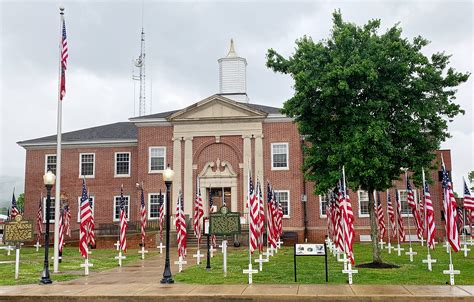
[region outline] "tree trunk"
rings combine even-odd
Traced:
[[[373,252],[373,262],[376,263],[382,263],[381,252],[380,247],[378,244],[378,227],[376,214],[375,210],[374,191],[373,189],[369,189],[368,192],[369,201],[368,204],[370,218],[371,236]]]

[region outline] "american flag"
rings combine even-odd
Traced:
[[[276,237],[274,233],[273,218],[274,208],[273,195],[273,191],[270,184],[268,182],[267,187],[267,240],[271,246],[272,248],[276,248]]]
[[[164,214],[164,202],[162,192],[160,188],[159,199],[158,198],[159,211],[159,219],[160,237],[160,242],[164,241],[163,240],[163,232]]]
[[[259,191],[258,192],[259,216],[259,235],[260,233],[259,240],[259,251],[263,253],[264,239],[264,235],[263,237],[264,231],[265,217],[264,206],[263,191],[260,182],[258,184]]]
[[[88,242],[88,233],[89,223],[91,219],[92,211],[89,202],[85,181],[83,178],[82,187],[82,192],[80,202],[80,228],[79,249],[82,255],[85,259],[88,255],[88,246],[87,248]]]
[[[93,200],[91,196],[89,194],[89,203],[91,210],[91,218],[89,223],[88,232],[88,237],[87,241],[89,246],[95,247],[96,243],[95,236],[95,231],[94,233],[95,227],[94,215],[93,206]]]
[[[178,249],[178,257],[180,256],[184,258],[186,257],[186,246],[187,234],[185,216],[184,211],[184,207],[181,194],[180,192],[178,199],[177,207],[176,212],[176,221],[175,219],[177,237]]]
[[[463,199],[464,207],[467,211],[468,209],[468,215],[467,215],[469,219],[470,225],[474,222],[474,200],[472,196],[468,185],[467,184],[465,179],[463,179],[464,183],[464,197]],[[470,234],[473,236],[474,236],[474,234]]]
[[[127,251],[127,247],[126,234],[128,226],[126,209],[125,206],[125,200],[123,194],[123,185],[121,186],[120,205],[120,234],[119,247],[122,251],[126,252]]]
[[[65,21],[63,16],[62,23],[62,33],[60,45],[61,51],[61,69],[60,90],[60,100],[64,100],[63,99],[66,93],[66,82],[65,73],[67,68],[68,50],[67,39]]]
[[[196,195],[196,197],[194,207],[193,224],[194,234],[198,241],[198,245],[201,241],[201,236],[202,238],[201,229],[201,220],[204,214],[202,197],[201,196],[201,192],[198,184],[197,188]]]
[[[406,174],[407,195],[407,202],[409,206],[411,209],[413,217],[414,217],[415,223],[417,230],[417,235],[419,239],[423,239],[423,226],[421,221],[420,212],[418,211],[416,202],[414,196],[414,192],[412,189],[409,179],[409,178]]]
[[[249,172],[248,181],[248,192],[247,201],[249,212],[249,248],[251,255],[257,249],[258,239],[258,227],[259,207],[255,193],[253,184],[252,177]]]
[[[345,183],[345,179],[341,179],[339,189],[340,187],[342,198],[341,215],[343,223],[342,227],[343,229],[343,250],[353,265],[355,263],[353,251],[353,245],[355,234],[353,223],[354,221],[354,217],[350,200],[347,190],[345,190],[346,185]]]
[[[381,239],[383,239],[385,237],[386,233],[386,228],[384,218],[384,214],[383,207],[381,201],[380,194],[381,193],[377,192],[377,200],[376,207],[379,231],[380,240]]]
[[[446,169],[443,158],[442,159],[442,186],[444,190],[444,199],[445,217],[447,238],[454,252],[458,252],[460,248],[460,240],[458,231],[456,223],[458,219],[457,214],[456,207],[457,209],[455,197],[452,188],[451,181],[447,172]]]
[[[278,237],[281,237],[283,233],[282,222],[283,215],[283,211],[281,201],[280,194],[278,194],[277,207],[277,227]]]
[[[16,203],[15,193],[13,192],[11,204],[12,204],[11,206],[10,219],[13,220],[14,220],[16,216],[20,214],[20,212],[17,207],[17,201]]]
[[[60,254],[61,253],[63,249],[64,243],[65,245],[64,237],[65,233],[64,218],[64,210],[61,209],[59,217],[59,241],[58,246]]]
[[[65,205],[64,208],[64,223],[65,235],[71,237],[71,230],[70,226],[71,218],[72,218],[71,211],[69,205]]]
[[[39,205],[37,213],[36,221],[37,231],[37,241],[39,241],[42,233],[43,233],[43,219],[42,200],[42,196],[39,201]]]
[[[397,224],[397,228],[399,241],[405,241],[405,233],[403,223],[403,219],[401,215],[402,213],[401,201],[400,200],[398,190],[396,190],[396,207],[398,223]]]
[[[426,181],[424,184],[424,201],[426,209],[426,218],[425,216],[427,227],[427,243],[430,248],[432,249],[436,248],[434,243],[436,234],[435,220],[434,215],[434,210],[433,206],[429,189],[429,185]]]
[[[343,194],[340,181],[337,184],[337,211],[336,209],[337,215],[336,214],[337,222],[337,239],[336,244],[342,252],[344,249],[344,237],[343,239],[344,222],[342,214],[344,212],[343,205],[344,205],[343,200]]]
[[[143,186],[141,186],[141,195],[140,199],[141,203],[140,211],[141,221],[141,241],[144,246],[145,243],[146,230],[147,218],[147,213],[144,196]]]
[[[387,209],[389,220],[393,238],[396,238],[397,234],[397,229],[396,225],[394,209],[392,204],[391,197],[389,190],[388,189],[386,193],[387,197]]]
[[[330,221],[331,225],[331,232],[332,240],[336,245],[337,247],[337,233],[338,229],[337,214],[338,209],[337,206],[337,194],[333,191],[331,191],[330,196],[329,203],[330,201],[330,208],[329,206],[331,219]]]

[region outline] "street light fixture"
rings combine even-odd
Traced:
[[[169,251],[170,243],[170,198],[171,200],[170,193],[170,188],[173,180],[174,172],[168,165],[163,174],[163,179],[165,183],[166,187],[166,236],[165,259],[165,265],[164,269],[163,278],[159,283],[166,284],[170,284],[174,283],[171,272],[170,267]]]
[[[52,280],[50,279],[48,254],[49,250],[49,235],[50,215],[51,193],[51,189],[55,183],[56,177],[50,170],[43,176],[43,180],[47,190],[46,207],[46,212],[45,216],[46,222],[46,226],[44,238],[45,242],[44,246],[45,250],[44,267],[41,278],[40,283],[43,284],[51,284]]]

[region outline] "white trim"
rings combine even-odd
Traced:
[[[57,167],[57,158],[56,154],[45,154],[45,158],[44,167],[45,174],[47,173],[48,157],[51,156],[55,156],[56,158],[56,169]]]
[[[289,170],[289,143],[287,142],[273,142],[275,143],[271,143],[271,169],[272,171],[277,170]],[[285,145],[286,147],[286,162],[287,166],[285,167],[274,167],[273,157],[274,155],[273,146],[275,145]]]
[[[115,145],[128,144],[132,144],[132,146],[137,146],[137,139],[125,139],[123,140],[99,140],[77,141],[63,142],[60,144],[65,145],[77,146],[79,147],[85,145],[111,145],[109,144]],[[17,142],[17,144],[25,148],[38,146],[39,147],[51,147],[55,146],[56,142],[43,142],[33,143],[21,142]],[[109,147],[111,146],[106,146]]]
[[[150,216],[151,212],[150,207],[151,209],[151,204],[150,199],[151,201],[151,195],[160,195],[160,193],[159,192],[156,192],[152,193],[148,193],[148,199],[147,212],[148,220],[158,220],[159,218],[159,209],[158,212],[158,217],[152,217]],[[165,205],[166,201],[166,195],[163,191],[162,194],[163,198],[163,202]],[[166,207],[164,207],[165,215],[166,213]]]
[[[131,152],[128,152],[124,151],[122,152],[115,152],[114,155],[114,177],[117,178],[130,177],[131,175]],[[128,173],[126,174],[117,174],[117,155],[119,154],[127,154],[129,155],[128,166]]]
[[[80,223],[80,210],[81,196],[78,196],[78,201],[77,206],[78,204],[77,210],[77,222]],[[94,216],[95,202],[95,196],[90,196],[91,199],[92,197],[92,205],[91,209],[92,213],[92,216]]]
[[[290,191],[288,190],[274,190],[274,192],[280,194],[278,193],[285,192],[286,192],[288,197],[287,204],[288,202],[287,210],[288,208],[288,213],[287,215],[283,215],[283,218],[291,218],[290,201]],[[279,201],[278,198],[277,200]]]
[[[321,195],[319,195],[319,218],[324,219],[322,218],[327,218],[327,214],[322,214],[322,210],[323,196]]]
[[[411,213],[405,214],[407,213],[401,213],[401,217],[403,218],[407,218],[408,217],[413,218],[413,214]],[[400,202],[402,202],[401,195],[400,193],[403,192],[407,192],[407,190],[405,189],[397,189],[399,195]],[[417,192],[418,191],[414,190],[414,196],[415,202],[417,199]],[[407,200],[405,201],[407,204],[407,208],[411,211],[408,205]],[[401,211],[403,211],[403,207],[401,207]]]
[[[46,223],[46,201],[47,197],[43,197],[43,209],[42,207],[43,213],[43,223]],[[54,210],[52,211],[53,215],[55,214],[54,208],[55,210],[55,198],[53,197],[51,197],[51,203],[50,210]],[[55,219],[53,218],[54,219],[50,219],[50,224],[54,224],[55,223]]]
[[[166,168],[166,152],[167,154],[166,146],[150,146],[148,152],[148,172],[149,174],[158,173],[163,173],[163,172]],[[151,150],[154,148],[162,148],[164,151],[164,156],[163,154],[164,161],[163,170],[151,170]]]
[[[370,217],[369,201],[370,200],[368,194],[370,194],[366,191],[362,190],[358,190],[357,192],[358,202],[358,216],[361,218],[368,218]],[[361,211],[361,193],[367,193],[367,209],[369,212],[369,213],[365,214],[362,214]]]
[[[91,152],[87,152],[89,153],[79,153],[79,178],[95,178],[96,159],[96,157],[95,153]],[[93,155],[93,174],[91,175],[82,175],[82,155]]]
[[[113,201],[113,221],[116,222],[120,221],[120,217],[116,218],[115,219],[116,207],[116,199],[122,197],[119,195],[115,195]],[[127,216],[127,221],[130,221],[130,208],[131,206],[130,195],[123,195],[124,199],[128,199],[127,213],[126,218]]]

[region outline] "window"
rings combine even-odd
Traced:
[[[289,169],[288,160],[288,143],[274,143],[272,144],[271,145],[271,150],[272,158],[271,156],[272,164],[272,170],[287,170]]]
[[[80,208],[81,202],[81,198],[79,195],[78,200],[78,209],[77,222],[80,222],[80,212],[81,206]],[[90,196],[91,197],[89,198],[93,200],[90,200],[91,206],[92,214],[94,215],[95,200],[94,196]]]
[[[159,218],[159,193],[150,193],[149,196],[148,201],[149,199],[148,206],[148,217],[150,220]],[[166,198],[164,193],[162,193],[163,201],[164,203]]]
[[[412,216],[412,213],[407,201],[407,190],[398,190],[400,200],[401,204],[401,211],[402,217]],[[417,200],[416,195],[416,190],[414,193],[415,202]]]
[[[283,212],[283,217],[285,218],[289,218],[290,213],[289,192],[288,190],[278,190],[280,191],[275,191],[275,196],[276,200],[280,202]]]
[[[359,190],[358,192],[359,212],[359,217],[369,217],[369,208],[368,203],[369,205],[369,199],[368,192],[366,191]]]
[[[50,208],[50,212],[49,210],[50,216],[50,223],[54,223],[55,217],[55,198],[51,197]],[[47,222],[46,221],[46,198],[43,198],[43,223]]]
[[[93,153],[82,153],[78,156],[80,156],[80,177],[93,178],[95,174],[95,154]]]
[[[114,196],[114,212],[113,221],[119,221],[120,219],[120,196]],[[126,214],[127,222],[129,219],[129,215],[130,211],[129,204],[130,197],[124,195],[124,204]]]
[[[160,172],[164,170],[165,168],[166,147],[150,147],[149,150],[149,171],[150,173],[155,172]]]
[[[319,195],[320,203],[320,218],[326,218],[327,216],[327,211],[326,213],[328,203],[328,199],[327,196],[323,195]]]
[[[130,161],[131,153],[129,152],[118,152],[116,153],[115,154],[115,176],[118,177],[129,177],[130,175]]]
[[[47,171],[51,171],[51,172],[56,175],[56,164],[57,160],[56,159],[56,155],[54,154],[50,155],[48,154],[46,155],[45,156],[45,174]]]

